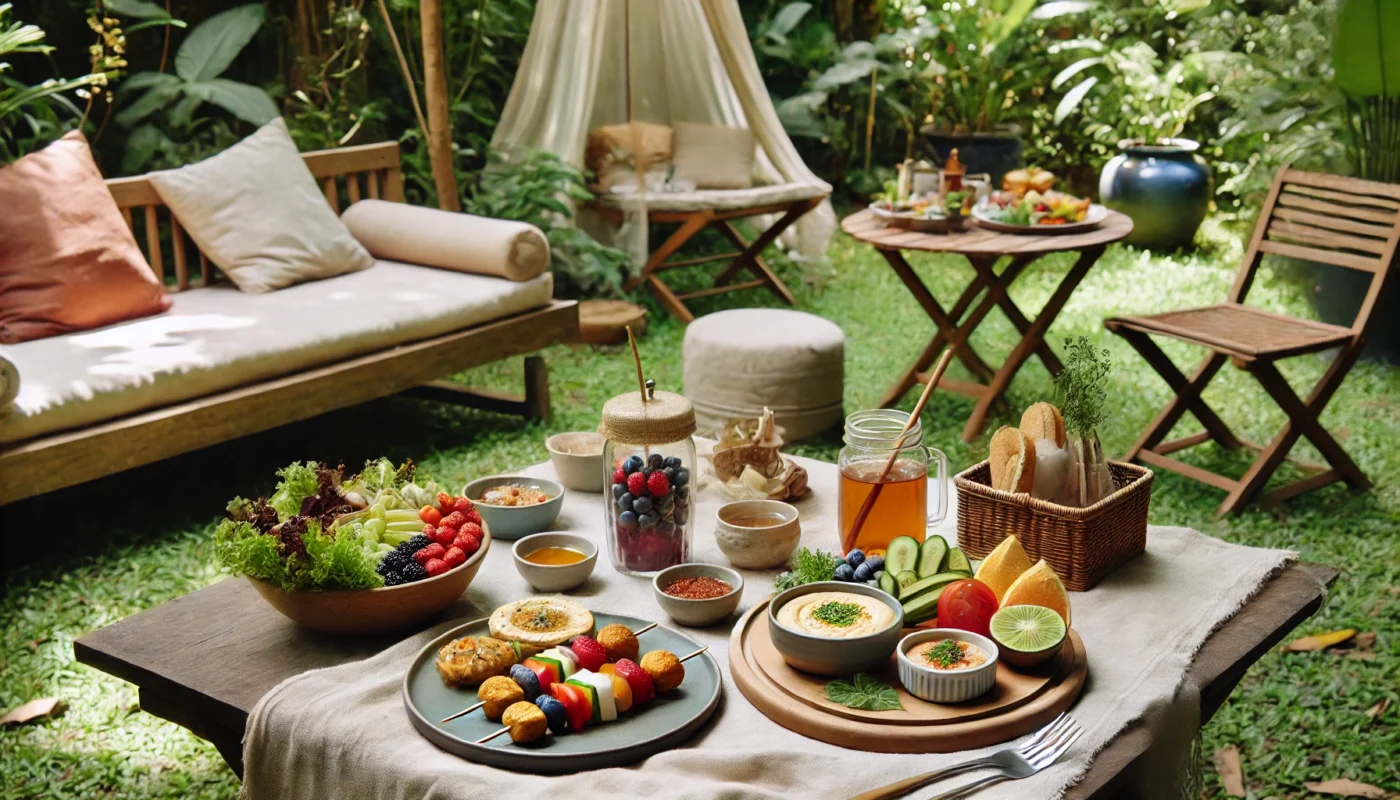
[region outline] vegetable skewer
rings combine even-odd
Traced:
[[[519,723],[511,725],[512,720],[505,718],[512,716],[508,708],[502,719],[509,724],[504,727],[474,742],[478,744],[483,744],[511,731],[514,727],[523,735],[519,736],[512,735],[512,739],[518,742],[523,741],[532,741],[545,735],[533,726],[524,726]],[[675,660],[676,664],[682,663],[703,653],[708,649],[708,645]],[[674,683],[664,683],[658,682],[656,687],[658,691],[666,691],[676,688],[681,682],[676,678]],[[663,653],[670,658],[676,657],[664,651],[652,651],[648,656],[655,654]]]

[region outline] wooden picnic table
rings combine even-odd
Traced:
[[[410,633],[361,639],[322,635],[299,628],[268,606],[245,580],[229,578],[79,638],[74,645],[77,660],[137,685],[141,709],[184,727],[214,744],[232,769],[242,776],[242,740],[249,713],[261,697],[283,680],[308,670],[333,666],[374,655]],[[1322,605],[1324,588],[1339,572],[1317,564],[1293,564],[1269,581],[1240,611],[1206,640],[1186,676],[1200,689],[1202,725],[1220,708],[1251,665]],[[1140,768],[1152,740],[1146,728],[1132,726],[1116,737],[1097,757],[1081,782],[1068,790],[1068,798],[1110,798]],[[484,615],[463,598],[419,630],[448,619]]]
[[[1063,365],[1045,339],[1048,328],[1108,244],[1121,240],[1134,229],[1128,216],[1110,210],[1101,225],[1080,233],[1033,235],[998,232],[977,227],[973,220],[965,231],[953,233],[924,233],[889,227],[868,209],[842,219],[841,227],[849,236],[876,247],[935,324],[936,333],[914,362],[901,374],[882,399],[881,406],[893,407],[911,387],[928,382],[927,371],[944,347],[950,347],[975,380],[967,381],[944,377],[939,386],[977,399],[961,436],[966,443],[979,436],[991,406],[999,401],[1014,375],[1033,353],[1054,376]],[[1008,288],[1030,263],[1048,253],[1078,251],[1079,257],[1035,319],[1030,319],[1009,297]],[[903,256],[905,250],[961,254],[975,269],[974,277],[950,308],[945,310]],[[999,306],[1023,337],[995,370],[971,348],[970,335],[993,308]],[[999,275],[994,266],[1005,255],[1011,259]],[[982,294],[981,301],[973,308],[972,303]]]

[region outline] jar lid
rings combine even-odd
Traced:
[[[609,400],[603,408],[601,421],[598,430],[608,441],[631,445],[661,445],[684,440],[696,431],[696,421],[694,409],[690,401],[682,395],[656,390],[645,402],[640,391],[621,394]]]

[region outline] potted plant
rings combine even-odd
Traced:
[[[1211,92],[1194,93],[1185,87],[1192,68],[1189,60],[1174,63],[1163,71],[1163,63],[1149,44],[1140,41],[1124,48],[1082,58],[1065,68],[1052,80],[1051,87],[1056,90],[1078,77],[1078,82],[1065,93],[1054,114],[1055,124],[1062,124],[1075,110],[1085,107],[1086,133],[1105,142],[1117,139],[1120,152],[1103,167],[1099,189],[1102,203],[1131,217],[1135,227],[1127,243],[1155,250],[1171,250],[1189,246],[1208,209],[1213,192],[1212,172],[1198,153],[1199,142],[1179,136],[1197,107],[1216,96]],[[1095,111],[1104,104],[1119,104],[1119,127],[1100,121]],[[1081,46],[1097,50],[1103,46],[1093,40],[1081,40]],[[1108,91],[1091,94],[1101,83]]]

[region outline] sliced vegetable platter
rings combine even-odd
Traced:
[[[550,733],[535,743],[515,745],[507,735],[481,745],[474,742],[502,728],[501,723],[487,720],[479,711],[445,723],[439,721],[477,702],[475,689],[457,689],[445,685],[435,665],[436,652],[449,641],[465,636],[489,636],[487,617],[458,625],[427,644],[415,657],[405,675],[402,691],[405,708],[415,729],[437,747],[471,761],[522,772],[556,774],[632,764],[687,741],[710,718],[719,703],[721,680],[719,665],[708,651],[685,662],[685,678],[681,686],[626,717],[573,734],[557,735]],[[645,650],[664,649],[683,656],[702,647],[691,638],[660,625],[646,634]],[[635,630],[650,624],[648,620],[593,611],[597,629],[617,622]]]
[[[1020,224],[1004,221],[1000,213],[985,198],[972,208],[971,215],[977,222],[979,228],[995,231],[1031,235],[1059,235],[1083,232],[1099,226],[1108,217],[1108,208],[1098,204],[1091,204],[1081,221],[1056,224]]]

